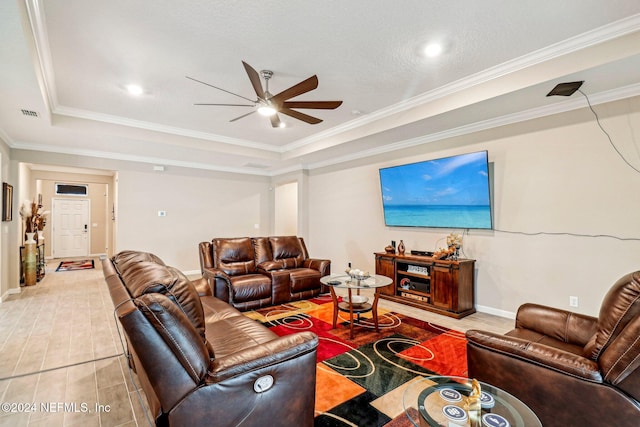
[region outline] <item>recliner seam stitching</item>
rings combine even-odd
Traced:
[[[598,351],[595,360],[598,360],[600,356],[606,345],[606,343],[610,341],[614,331],[615,331],[620,323],[627,313],[635,303],[640,297],[640,295],[637,295],[631,303],[630,303],[616,322],[614,326],[611,331],[611,333],[608,339],[603,344]]]
[[[634,341],[627,349],[626,351],[621,354],[611,366],[610,368],[605,375],[604,379],[607,379],[610,372],[614,371],[613,370],[616,366],[621,360],[624,356],[624,355],[628,353],[640,339],[639,335]],[[633,358],[633,359],[630,364],[632,363],[640,357],[640,353]],[[624,371],[624,369],[616,378],[611,381],[617,381]]]

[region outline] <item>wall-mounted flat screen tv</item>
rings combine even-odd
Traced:
[[[475,229],[492,229],[492,223],[488,166],[488,156],[486,151],[482,151],[386,168],[379,169],[385,225],[390,226]]]

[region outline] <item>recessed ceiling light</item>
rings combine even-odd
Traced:
[[[133,95],[140,95],[144,92],[141,86],[133,84],[129,85],[127,85],[126,88],[129,93]]]
[[[426,45],[423,51],[426,56],[431,57],[435,57],[441,54],[443,49],[441,44],[437,43],[433,42],[435,43],[430,43]]]
[[[282,121],[280,121],[279,126],[280,128],[284,128],[286,127],[286,123]]]

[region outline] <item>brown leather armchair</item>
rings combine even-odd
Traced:
[[[626,275],[616,282],[604,298],[598,318],[535,304],[523,304],[517,312],[515,329],[503,335],[477,330],[467,330],[467,353],[469,376],[496,386],[518,397],[536,413],[545,427],[590,426],[613,425],[620,427],[640,426],[640,271]]]

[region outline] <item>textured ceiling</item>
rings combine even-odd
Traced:
[[[1,2],[0,9],[0,91],[0,135],[12,148],[68,153],[212,169],[268,174],[327,164],[569,109],[584,106],[584,99],[544,97],[556,83],[569,80],[586,80],[583,90],[602,102],[640,94],[640,2],[617,0],[463,1],[415,1],[392,2],[381,0],[322,1],[227,1],[113,0],[109,2],[22,0]],[[281,115],[288,127],[272,129],[268,119],[254,113],[233,123],[229,121],[252,110],[246,107],[197,106],[193,103],[244,103],[242,99],[185,78],[189,76],[254,100],[255,96],[242,65],[243,59],[257,70],[268,69],[275,73],[269,88],[274,94],[316,74],[320,86],[295,100],[343,100],[343,105],[335,110],[303,110],[324,120],[315,126]],[[431,40],[443,43],[443,55],[428,59],[420,50]],[[137,98],[128,94],[124,87],[132,82],[141,85],[145,92]],[[24,116],[21,109],[36,111],[39,118]]]

